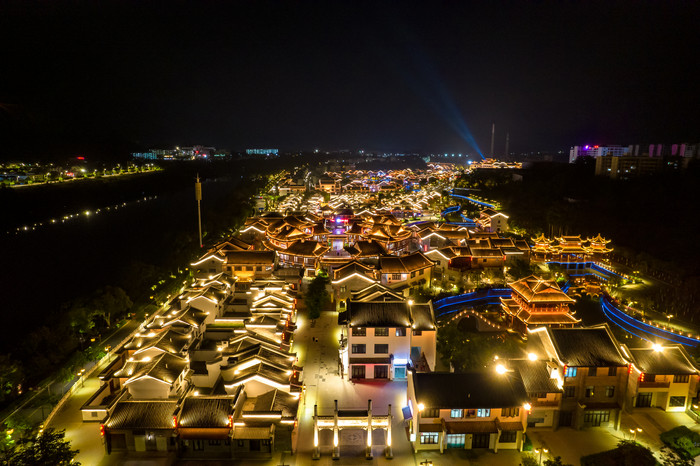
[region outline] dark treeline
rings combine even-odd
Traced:
[[[513,177],[514,173],[506,170],[479,170],[458,180],[459,186],[480,190],[481,195],[499,201],[510,218],[511,225],[523,227],[532,235],[542,232],[551,238],[562,235],[581,235],[583,239],[600,233],[612,241],[615,260],[668,283],[673,286],[657,289],[645,301],[648,307],[694,320],[694,313],[700,300],[700,250],[697,246],[699,222],[698,218],[697,197],[700,169],[696,160],[685,170],[660,172],[654,175],[624,180],[612,180],[606,177],[596,177],[591,163],[563,164],[541,163],[520,171],[521,180]]]

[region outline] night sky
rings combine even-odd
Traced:
[[[0,71],[0,155],[7,157],[44,152],[98,151],[119,148],[201,144],[238,150],[250,147],[277,147],[283,149],[359,149],[389,151],[442,151],[475,153],[470,136],[484,153],[489,151],[491,121],[496,123],[497,154],[503,152],[506,131],[510,131],[511,151],[555,150],[583,143],[610,144],[700,142],[700,2],[459,2],[328,2],[102,2],[20,1],[0,3],[1,66]]]

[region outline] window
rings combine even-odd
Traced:
[[[683,374],[681,375],[674,375],[673,383],[685,383],[689,382],[689,375],[687,374]]]
[[[391,274],[391,280],[401,280],[401,274],[399,274],[393,273],[395,274]]]
[[[517,435],[517,431],[502,431],[500,435],[499,442],[502,443],[512,443],[516,441]]]
[[[438,442],[439,434],[430,432],[431,433],[421,433],[421,438],[420,440],[421,444],[437,444]]]
[[[534,398],[542,399],[547,398],[547,393],[545,392],[539,392],[541,393],[537,393],[533,394]]]
[[[421,414],[421,417],[426,418],[438,418],[439,416],[439,409],[437,408],[425,408]]]
[[[354,327],[352,329],[352,336],[366,336],[366,328]]]
[[[608,368],[608,376],[616,376],[617,372],[617,367],[612,367]]]
[[[364,379],[365,377],[365,366],[363,365],[352,365],[352,373],[351,377],[354,379]]]
[[[270,440],[268,439],[263,439],[262,441],[262,445],[265,446],[269,446],[270,444]]]
[[[399,337],[406,336],[406,329],[404,328],[397,328],[396,331],[395,336]]]
[[[593,397],[594,395],[594,387],[592,386],[587,386],[585,390],[585,397],[588,398]]]
[[[211,446],[220,446],[221,444],[221,440],[209,440],[208,443]]]
[[[577,368],[575,367],[566,367],[565,372],[565,377],[576,377],[577,373]]]
[[[686,398],[685,396],[671,396],[669,400],[669,407],[684,407]]]
[[[375,344],[374,347],[374,353],[377,354],[388,354],[388,344]]]
[[[375,328],[374,336],[388,336],[389,334],[389,329],[385,327],[381,328]]]
[[[243,447],[245,445],[245,441],[243,440],[238,440],[237,442],[237,446],[239,447]]]
[[[609,422],[610,414],[610,410],[586,410],[584,416],[584,423],[591,423],[595,426],[600,426],[601,422]]]
[[[416,274],[416,272],[414,271],[412,272],[411,273],[411,278],[415,278]]]
[[[425,271],[425,269],[420,269],[418,273],[419,275],[423,275]]]
[[[377,379],[387,379],[388,377],[388,366],[386,365],[375,365],[374,368],[374,378]]]
[[[365,354],[366,352],[366,345],[364,344],[352,344],[352,346],[351,350],[352,354]]]
[[[589,367],[588,370],[588,375],[592,377],[596,376],[597,374],[597,368],[595,367]]]
[[[645,374],[647,373],[643,374],[643,379],[641,379],[645,382],[655,382],[656,375],[654,374]]]
[[[519,416],[519,407],[512,407],[508,408],[502,408],[501,411],[501,415],[505,417],[514,417]]]
[[[450,416],[452,418],[462,418],[463,416],[463,409],[451,409]]]
[[[421,336],[422,334],[422,330],[413,330],[413,335],[416,336]]]
[[[606,396],[606,397],[610,398],[614,396],[615,391],[615,387],[613,386],[606,386],[606,392],[605,390]]]
[[[478,409],[477,412],[477,417],[490,417],[490,409]]]
[[[192,446],[194,451],[203,451],[204,449],[204,441],[202,440],[193,440],[192,442]]]
[[[576,386],[565,386],[564,389],[564,397],[568,398],[575,397]]]

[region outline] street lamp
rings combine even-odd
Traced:
[[[535,454],[539,454],[538,465],[541,465],[542,463],[542,454],[545,453],[545,454],[549,452],[549,450],[545,448],[540,448],[542,449],[534,449]]]
[[[641,433],[642,431],[642,429],[641,428],[638,428],[634,429],[630,429],[630,433],[633,434],[633,441],[636,442],[636,439],[637,433]]]
[[[79,373],[77,374],[81,381],[81,388],[84,387],[84,380],[83,376],[85,372],[85,368],[81,369]]]

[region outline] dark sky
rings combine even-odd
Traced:
[[[140,2],[1,2],[0,7],[0,133],[4,155],[41,150],[95,150],[104,146],[125,147],[130,141],[146,146],[202,144],[233,149],[252,147],[443,151],[476,153],[469,143],[470,131],[482,151],[488,152],[491,121],[496,123],[498,151],[503,151],[506,129],[511,133],[511,150],[518,151],[564,148],[581,143],[700,142],[700,25],[700,2],[683,1],[645,2],[483,2],[325,1],[313,2]]]

